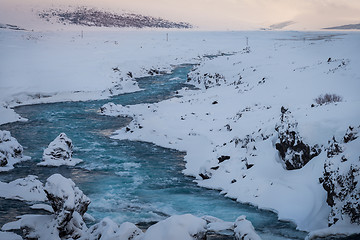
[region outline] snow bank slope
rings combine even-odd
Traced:
[[[326,149],[331,138],[341,139],[349,126],[358,126],[360,117],[359,107],[360,99],[358,92],[360,88],[360,76],[357,70],[360,66],[359,46],[360,36],[357,32],[339,36],[323,33],[250,33],[250,47],[237,52],[235,55],[203,60],[189,75],[189,82],[201,89],[196,91],[184,90],[180,92],[182,98],[174,98],[157,104],[129,106],[134,115],[134,120],[126,127],[118,131],[115,138],[149,141],[166,147],[175,148],[187,152],[185,174],[195,176],[200,186],[221,190],[226,196],[278,212],[280,218],[294,221],[300,229],[309,231],[327,227],[329,222],[330,206],[326,203],[327,193],[318,180],[324,175],[324,163],[327,158]],[[282,157],[276,147],[276,143],[282,144],[276,127],[285,123],[283,131],[289,131],[287,142],[289,146]],[[342,97],[343,101],[319,105],[313,99],[327,93],[332,93]],[[301,159],[295,170],[288,170],[285,162],[290,160]],[[289,111],[289,123],[283,122],[283,108]],[[302,161],[304,153],[312,157]],[[354,153],[359,156],[359,151]]]

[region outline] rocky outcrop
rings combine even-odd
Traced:
[[[222,75],[218,73],[211,74],[211,73],[200,74],[200,72],[196,71],[195,72],[196,68],[195,70],[189,73],[188,75],[188,79],[187,81],[192,83],[198,87],[207,89],[210,88],[217,86],[219,86],[227,83],[225,77]]]
[[[38,164],[38,165],[45,166],[55,166],[66,165],[73,166],[81,162],[82,162],[82,160],[74,158],[72,158],[73,150],[73,145],[71,139],[67,137],[66,133],[62,133],[57,137],[55,138],[44,151],[43,156],[43,161],[39,163]]]
[[[283,107],[282,106],[281,111],[280,123],[275,126],[275,129],[278,133],[278,138],[275,145],[276,148],[279,152],[281,158],[284,162],[287,170],[299,169],[306,165],[311,159],[319,155],[322,149],[317,145],[311,146],[303,142],[303,140],[299,133],[297,128],[298,124],[291,114],[289,110]]]
[[[58,229],[60,237],[70,236],[74,237],[79,236],[81,232],[86,226],[83,222],[82,218],[86,211],[90,203],[90,199],[86,196],[83,193],[78,187],[76,187],[74,182],[70,179],[65,178],[59,174],[54,174],[47,179],[44,190],[50,203],[52,207],[54,212],[55,226]]]
[[[331,209],[329,217],[329,226],[336,224],[338,221],[343,222],[348,222],[356,224],[360,224],[360,155],[359,157],[360,141],[358,138],[359,127],[350,127],[342,139],[338,141],[334,138],[330,141],[326,150],[327,152],[327,158],[324,165],[324,176],[319,179],[327,193],[327,202]]]
[[[9,131],[4,131],[0,130],[0,172],[12,169],[14,164],[18,163],[17,162],[30,159],[31,158],[27,157],[23,156],[23,148],[14,137],[12,137]]]

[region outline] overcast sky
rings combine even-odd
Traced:
[[[122,10],[165,18],[171,20],[189,22],[197,26],[201,29],[225,30],[256,29],[289,20],[296,22],[291,28],[299,30],[308,29],[318,29],[330,26],[355,23],[360,23],[360,0],[76,0],[0,0],[0,22],[8,19],[19,22],[26,14],[10,14],[15,9],[29,9],[29,5],[34,9],[39,9],[60,6],[77,5],[90,6],[116,11]]]

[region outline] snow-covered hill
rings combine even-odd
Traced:
[[[180,22],[179,23],[170,21],[164,19],[132,13],[133,14],[126,13],[120,14],[107,12],[107,11],[84,7],[77,7],[77,8],[68,10],[56,9],[44,10],[38,14],[40,18],[46,21],[51,22],[55,22],[63,24],[71,24],[85,26],[106,27],[129,28],[174,28],[192,28],[192,25],[188,23]]]

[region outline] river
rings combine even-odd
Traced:
[[[184,176],[181,172],[184,168],[184,152],[163,148],[150,143],[124,140],[114,140],[109,137],[113,131],[125,126],[132,119],[121,117],[111,117],[99,115],[98,110],[104,104],[111,101],[118,104],[127,105],[143,103],[153,103],[172,97],[174,92],[185,86],[187,75],[192,66],[188,64],[176,67],[171,74],[147,77],[136,79],[143,91],[116,96],[106,100],[75,102],[66,102],[23,106],[15,108],[16,112],[29,120],[25,122],[19,122],[2,125],[0,129],[9,131],[24,147],[24,155],[31,156],[32,160],[18,164],[14,170],[0,174],[0,181],[10,181],[30,175],[37,175],[43,183],[52,173],[60,173],[64,176],[72,179],[77,185],[92,201],[87,211],[98,221],[107,216],[119,223],[126,221],[137,223],[147,223],[161,220],[171,215],[190,213],[197,216],[211,215],[227,221],[234,221],[239,215],[245,215],[252,222],[260,236],[264,239],[304,239],[307,233],[296,230],[296,226],[289,222],[279,221],[275,213],[258,209],[250,205],[238,203],[219,194],[219,192],[198,187],[191,177]],[[43,151],[57,135],[64,131],[72,141],[75,147],[73,156],[84,160],[84,162],[74,167],[41,167],[36,165],[41,159]],[[0,224],[15,220],[15,216],[27,213],[35,213],[37,210],[29,210],[28,204],[19,201],[0,199]]]

